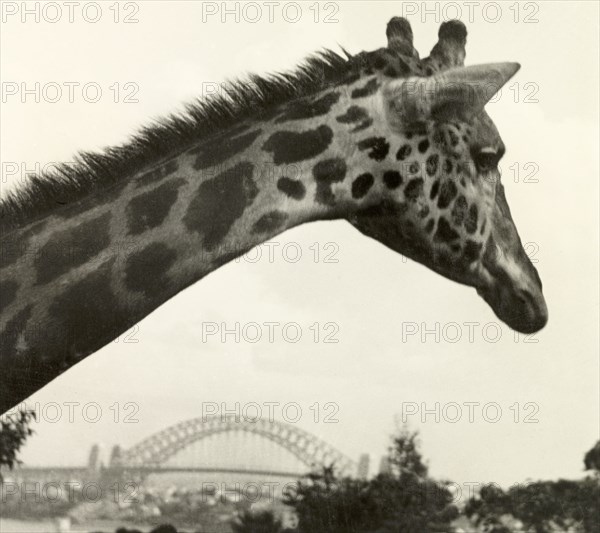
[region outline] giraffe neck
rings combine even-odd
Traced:
[[[363,79],[272,110],[270,116],[236,125],[148,169],[56,211],[42,219],[2,236],[0,264],[2,300],[0,310],[0,413],[18,403],[76,363],[114,339],[173,296],[228,261],[289,228],[310,221],[343,217],[376,203],[380,195],[369,169],[380,159],[378,152],[383,149],[372,115],[380,113],[372,79],[370,87]]]

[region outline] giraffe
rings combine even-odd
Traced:
[[[347,219],[357,230],[453,281],[473,287],[505,324],[520,332],[536,332],[546,325],[548,315],[539,276],[524,250],[510,213],[497,166],[506,148],[484,106],[519,69],[517,62],[464,66],[467,29],[459,20],[443,22],[430,56],[421,60],[414,47],[412,30],[406,18],[394,17],[387,23],[387,47],[344,57],[328,50],[310,58],[297,72],[266,77],[255,76],[226,95],[189,106],[185,115],[172,116],[140,132],[127,144],[97,153],[80,153],[75,165],[58,167],[52,174],[37,177],[2,203],[0,254],[0,413],[15,405],[79,361],[101,348],[176,294],[234,258],[294,226],[318,220]]]

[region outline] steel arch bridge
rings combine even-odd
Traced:
[[[152,435],[130,448],[111,458],[110,467],[131,470],[159,472],[169,470],[184,470],[170,468],[165,463],[179,451],[202,439],[221,433],[242,431],[258,435],[275,443],[287,450],[310,469],[318,468],[333,463],[338,471],[344,475],[353,476],[357,475],[357,463],[324,441],[314,435],[291,424],[270,420],[247,421],[235,416],[215,416],[211,417],[200,417],[180,422]],[[211,470],[189,468],[188,470]],[[235,471],[241,473],[246,471],[237,469]],[[280,475],[291,475],[285,472]]]

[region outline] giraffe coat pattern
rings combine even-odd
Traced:
[[[192,108],[188,119],[173,119],[141,133],[132,144],[99,154],[82,154],[75,169],[61,168],[68,178],[60,186],[43,176],[33,179],[30,187],[3,201],[0,222],[4,229],[0,243],[0,352],[0,412],[8,409],[123,332],[167,300],[233,258],[289,228],[317,220],[345,219],[362,233],[450,279],[475,288],[501,319],[518,331],[531,332],[544,327],[548,317],[539,277],[524,251],[508,207],[497,167],[506,147],[483,106],[494,94],[482,95],[480,80],[493,80],[497,91],[519,70],[514,62],[463,67],[466,29],[460,21],[444,22],[430,56],[421,60],[412,43],[412,31],[406,20],[394,17],[387,26],[388,47],[343,58],[330,51],[310,60],[300,73],[258,80],[259,91],[238,87],[237,99]],[[458,95],[444,90],[450,83],[470,89]]]

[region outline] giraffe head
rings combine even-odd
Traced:
[[[493,122],[483,107],[519,69],[518,63],[500,63],[463,67],[467,31],[461,22],[454,20],[441,25],[438,42],[427,59],[421,60],[412,45],[412,32],[406,19],[394,18],[388,25],[388,47],[363,56],[361,60],[367,73],[377,71],[378,89],[375,97],[385,128],[385,138],[393,152],[394,168],[381,169],[385,191],[379,202],[349,217],[350,222],[360,231],[450,279],[474,287],[501,320],[515,330],[526,333],[538,331],[547,323],[547,311],[540,279],[523,248],[506,200],[498,166],[506,148]]]

